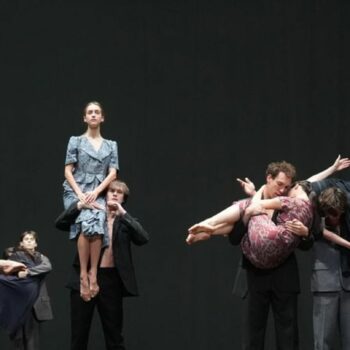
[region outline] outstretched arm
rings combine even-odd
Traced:
[[[336,172],[347,168],[350,166],[350,162],[349,158],[341,158],[340,154],[335,161],[331,166],[317,174],[313,175],[306,180],[312,182],[320,181],[328,177]]]
[[[323,235],[325,239],[336,244],[346,248],[349,249],[350,249],[350,242],[346,240],[338,235],[326,229],[323,230]]]
[[[26,266],[22,263],[10,260],[6,260],[0,259],[0,272],[6,274],[11,274],[19,272],[17,271],[22,271],[26,270]]]

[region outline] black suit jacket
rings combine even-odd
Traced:
[[[129,214],[127,212],[125,215],[117,216],[113,225],[112,242],[111,242],[114,255],[114,261],[115,267],[118,271],[124,286],[124,296],[134,296],[138,295],[138,291],[135,273],[132,259],[131,244],[140,245],[146,244],[149,240],[149,236],[138,221]],[[79,214],[80,212],[77,208],[77,202],[75,202],[56,219],[55,225],[59,230],[69,231],[71,225]],[[80,270],[78,254],[76,254],[73,264],[73,270],[67,285],[68,288],[78,290],[80,289],[80,282],[79,280]]]

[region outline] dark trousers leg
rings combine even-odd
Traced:
[[[266,329],[267,322],[270,304],[270,296],[269,292],[258,292],[253,290],[249,290],[248,295],[246,302],[245,332],[243,342],[243,350],[263,350],[264,346]]]
[[[339,314],[340,296],[340,292],[313,292],[313,318],[314,340],[314,350],[330,350],[335,349],[335,341],[339,336]]]
[[[271,300],[272,308],[274,318],[276,341],[276,346],[277,350],[299,350],[299,341],[297,321],[297,293],[290,293],[272,292],[271,296]]]
[[[34,316],[32,311],[29,317],[23,326],[19,328],[15,335],[11,339],[11,350],[39,350],[39,323]]]
[[[89,334],[91,324],[95,305],[97,297],[90,300],[92,301],[86,302],[80,297],[80,292],[72,290],[70,299],[71,305],[71,350],[87,350]]]
[[[99,281],[100,291],[97,305],[103,329],[105,340],[107,350],[125,350],[122,334],[123,320],[122,291],[123,287],[119,274],[115,268],[101,268],[99,271]]]

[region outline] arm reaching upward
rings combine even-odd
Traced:
[[[340,156],[339,154],[335,161],[331,166],[317,174],[314,175],[308,178],[307,181],[314,182],[323,180],[336,172],[347,168],[350,166],[350,162],[349,158],[341,158],[341,154]]]

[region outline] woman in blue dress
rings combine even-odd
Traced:
[[[102,245],[102,236],[104,244],[108,243],[106,232],[106,220],[104,191],[111,182],[116,179],[118,168],[117,142],[104,139],[101,135],[100,128],[104,120],[103,108],[99,102],[89,102],[86,106],[84,112],[84,121],[87,125],[87,130],[82,136],[71,136],[68,145],[65,164],[64,201],[65,210],[78,201],[84,204],[84,208],[72,226],[70,232],[70,239],[77,240],[77,245],[80,264],[80,290],[83,300],[88,301],[100,291],[97,281],[97,268]]]

